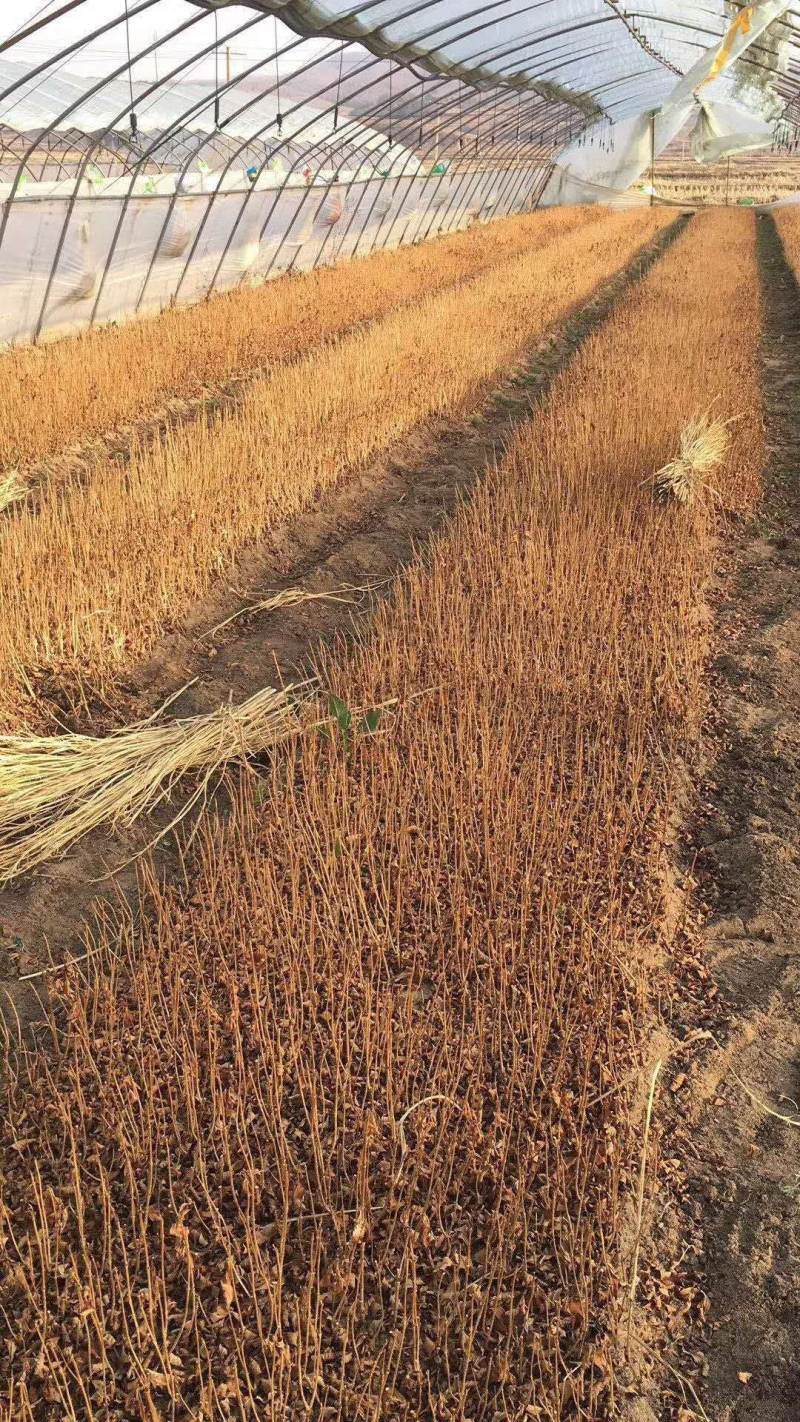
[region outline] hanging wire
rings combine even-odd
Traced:
[[[393,144],[392,127],[392,61],[390,57],[388,61],[389,67],[389,72],[388,76],[389,88],[388,133],[389,145],[390,151]]]
[[[423,77],[420,82],[420,108],[419,131],[419,147],[422,148],[424,139],[424,90],[425,80]]]
[[[220,124],[220,105],[219,82],[219,45],[218,22],[218,13],[215,9],[214,13],[215,27],[215,48],[214,52],[215,66],[215,96],[214,117],[215,127],[219,130]]]
[[[342,76],[343,56],[345,45],[343,44],[340,50],[340,57],[338,78],[337,83],[336,100],[334,108],[333,131],[336,132],[338,127],[340,95]]]
[[[282,132],[283,116],[281,112],[280,101],[280,81],[278,51],[277,18],[273,16],[274,34],[275,58],[276,82],[276,96],[277,106],[276,121],[278,136],[280,139]]]
[[[136,138],[138,131],[138,122],[134,107],[134,99],[132,75],[131,49],[130,40],[130,22],[128,6],[128,0],[125,0],[125,23],[130,101],[130,127],[132,137]]]

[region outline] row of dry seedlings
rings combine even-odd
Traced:
[[[696,174],[692,169],[680,177],[655,173],[655,186],[659,198],[677,203],[719,205],[738,205],[740,198],[749,198],[754,202],[768,202],[796,186],[796,174],[782,182],[769,171],[739,174],[732,170],[730,181],[724,175],[720,178],[700,167]]]
[[[0,728],[47,727],[44,706],[54,687],[80,707],[89,697],[112,698],[119,673],[131,667],[232,566],[245,547],[288,517],[313,504],[324,490],[383,451],[423,419],[459,413],[523,346],[610,275],[671,220],[671,215],[646,211],[612,215],[505,262],[456,290],[447,290],[384,318],[375,325],[255,381],[242,403],[209,424],[203,421],[175,429],[153,448],[135,451],[130,465],[100,464],[88,484],[80,479],[46,487],[35,509],[22,504],[8,515],[0,534]]]
[[[798,186],[798,162],[790,156],[751,152],[732,159],[700,167],[690,158],[682,160],[674,154],[665,154],[656,161],[654,179],[659,196],[676,201],[693,201],[718,205],[726,203],[734,205],[743,197],[759,202],[768,202],[796,191]]]
[[[357,650],[321,669],[348,704],[373,705],[399,695],[403,708],[351,744],[310,735],[284,748],[226,829],[209,830],[195,884],[183,891],[156,891],[144,927],[108,927],[97,973],[59,981],[52,1051],[12,1065],[0,1145],[3,1346],[0,1353],[3,1422],[224,1418],[593,1419],[616,1414],[609,1326],[630,1265],[619,1253],[620,1202],[637,1167],[626,1116],[641,1030],[643,959],[658,913],[656,875],[671,765],[692,726],[704,645],[698,608],[714,547],[709,508],[658,504],[640,482],[674,452],[681,427],[699,407],[739,415],[721,492],[728,508],[752,499],[762,458],[754,346],[757,328],[752,219],[742,214],[702,215],[582,352],[451,529],[410,572]]]
[[[287,360],[357,324],[375,319],[424,292],[432,292],[598,220],[608,209],[596,208],[561,209],[509,218],[393,253],[382,253],[298,277],[291,276],[255,289],[241,288],[192,307],[169,310],[157,320],[95,329],[73,339],[11,352],[0,365],[0,469],[44,460],[133,421],[151,416],[169,399],[192,399],[275,361]]]
[[[778,209],[773,216],[788,264],[800,281],[800,212],[795,206],[782,209]]]

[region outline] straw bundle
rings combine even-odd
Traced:
[[[26,496],[28,492],[28,485],[15,471],[0,476],[0,512],[13,503],[18,501]]]
[[[0,883],[62,854],[99,825],[128,825],[169,798],[177,783],[187,775],[200,773],[199,782],[168,828],[174,827],[207,792],[210,782],[223,766],[262,752],[298,731],[298,698],[305,700],[306,685],[282,690],[264,689],[238,706],[224,705],[212,713],[156,725],[152,719],[101,739],[73,733],[51,738],[23,734],[0,736]]]
[[[691,506],[697,499],[706,495],[717,497],[717,492],[708,481],[708,473],[723,462],[730,444],[730,437],[727,426],[731,421],[710,421],[707,411],[691,420],[681,434],[679,458],[665,465],[646,481],[653,484],[656,492],[664,498],[674,497],[683,507]]]

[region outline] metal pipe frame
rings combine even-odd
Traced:
[[[654,48],[635,22],[721,39],[717,29],[666,14],[621,10],[619,0],[605,0],[607,10],[567,24],[504,38],[499,20],[510,11],[515,21],[554,9],[552,0],[510,6],[508,0],[490,0],[425,26],[424,17],[440,0],[418,0],[385,19],[383,0],[370,0],[331,21],[325,31],[310,30],[269,0],[243,0],[253,14],[221,38],[199,46],[161,78],[142,86],[102,130],[88,134],[66,127],[72,114],[113,81],[131,79],[134,66],[224,7],[209,0],[189,0],[195,13],[79,92],[35,138],[30,130],[10,146],[9,108],[0,111],[0,161],[13,155],[16,167],[0,219],[0,253],[23,176],[75,167],[34,332],[36,340],[45,325],[57,275],[87,170],[98,162],[125,179],[116,222],[97,283],[89,323],[97,320],[139,176],[156,168],[175,176],[174,193],[138,197],[164,203],[163,217],[136,300],[136,311],[143,305],[179,200],[203,198],[205,205],[170,299],[179,300],[221,197],[242,194],[204,294],[215,290],[255,198],[271,190],[257,187],[269,163],[278,157],[289,165],[259,220],[258,242],[262,243],[279,202],[290,188],[299,198],[263,277],[269,277],[287,247],[296,249],[290,267],[313,231],[324,203],[335,190],[343,208],[320,242],[313,265],[347,250],[360,251],[368,229],[375,226],[369,251],[404,240],[409,220],[406,204],[419,176],[394,170],[404,149],[425,169],[433,153],[449,152],[448,174],[428,175],[413,229],[417,237],[463,222],[465,213],[484,210],[487,183],[498,188],[497,206],[538,199],[560,149],[596,123],[629,113],[662,69],[680,70]],[[156,133],[120,133],[131,112],[173,88],[204,59],[273,15],[296,36],[250,64],[229,82],[210,85]],[[276,96],[281,107],[279,64],[314,37],[341,39],[340,49],[313,58],[284,74],[283,89],[352,48],[359,52],[359,62],[296,101],[264,120],[259,111]],[[159,5],[162,0],[131,0],[122,11],[18,77],[0,95],[1,106],[22,89],[27,96],[82,48]],[[768,74],[787,114],[800,104],[799,73],[785,73],[769,49],[757,41],[740,62]],[[603,42],[601,27],[617,21],[654,65],[620,70],[618,42]],[[56,10],[0,44],[2,56],[87,2],[66,0]],[[185,179],[201,151],[219,158],[212,191],[188,194]],[[276,80],[219,119],[219,100],[249,78],[273,72]],[[476,40],[468,55],[442,68],[435,51]],[[389,51],[386,37],[395,27],[419,18],[413,37]],[[243,154],[251,165],[249,187],[224,187]],[[594,60],[597,74],[583,93],[574,83]],[[779,23],[792,39],[799,33],[790,10]],[[530,131],[541,124],[538,143],[520,144],[521,128]],[[198,120],[214,106],[216,128],[200,127]],[[310,172],[304,189],[295,182],[302,165]],[[402,78],[401,92],[392,96],[391,79]],[[332,184],[318,181],[327,168],[333,171]],[[64,158],[70,143],[81,159]],[[283,135],[294,118],[300,126]],[[700,39],[682,41],[703,48]],[[340,124],[340,109],[351,111]]]
[[[233,237],[246,208],[249,199],[252,193],[252,189],[245,196],[240,213],[237,218],[223,253],[215,276],[212,280],[212,288],[217,275],[226,255]],[[389,100],[382,100],[377,109],[365,115],[360,114],[357,120],[353,121],[354,126],[366,123],[375,124],[376,120],[381,117],[381,110],[385,110]],[[299,161],[303,161],[302,158],[295,162],[287,175],[284,185],[276,195],[272,207],[262,228],[262,237],[274,209],[291,177],[296,169]],[[210,202],[200,228],[196,237],[193,250],[195,250],[198,243],[216,197],[220,190],[218,187]],[[370,85],[364,86],[357,91],[357,95],[348,95],[348,97],[355,97],[366,91],[368,88],[373,87],[376,82],[380,82],[380,75],[378,80],[374,80]],[[362,73],[374,66],[375,61],[365,65],[357,73]],[[236,158],[233,154],[226,168],[221,175],[223,178],[227,172],[230,165]],[[452,80],[444,80],[440,81],[443,85],[451,84]],[[416,121],[412,114],[410,122],[410,126],[415,125]],[[478,106],[482,103],[481,97],[478,95]],[[407,89],[404,93],[404,100],[409,91]],[[330,86],[326,86],[325,90],[319,92],[326,92]],[[319,94],[312,96],[312,99],[319,97]],[[187,267],[184,271],[184,277],[188,266],[188,258],[187,260]],[[351,184],[355,181],[358,179],[352,179]],[[471,94],[475,91],[467,90]],[[460,110],[463,115],[463,107]],[[178,291],[181,289],[179,283]],[[275,152],[280,152],[278,148]]]
[[[164,235],[166,231],[180,193],[176,190],[171,201],[168,212],[166,214],[159,239],[151,260],[144,286],[140,295],[137,307],[141,305],[145,289],[162,244]],[[250,134],[231,155],[220,176],[220,181],[224,178],[241,151],[243,147],[259,138],[266,130],[272,126],[273,120],[269,122],[254,134]],[[296,105],[288,111],[286,117],[289,117],[296,109],[305,107],[307,103],[312,102],[331,90],[335,86],[332,81],[314,95],[313,94],[310,98],[306,97],[301,104]],[[264,96],[262,93],[242,106],[226,119],[226,123],[236,119],[247,109],[263,101]],[[190,259],[187,259],[187,265],[182,276],[177,290],[173,299],[177,298],[191,258],[196,250],[201,233],[198,233],[192,248]],[[362,73],[384,62],[379,59],[371,58],[367,63],[362,65],[356,73]],[[309,121],[307,127],[313,126],[328,114],[332,112],[335,105],[330,105],[328,110],[315,115],[313,119]],[[285,55],[304,41],[296,41],[275,53],[279,59],[284,53]],[[354,127],[362,127],[365,123],[369,122],[370,116],[368,115],[360,115],[357,121],[354,121]],[[319,62],[319,58],[313,61],[294,73],[301,74],[314,67]],[[153,148],[143,153],[136,168],[142,167],[148,159]],[[184,166],[177,183],[178,189],[186,175],[191,158]],[[176,128],[182,126],[186,121],[189,113],[184,113],[175,123]],[[267,61],[260,61],[258,65],[252,67],[253,70],[263,67],[268,63],[272,63],[273,57],[271,55]],[[289,140],[284,143],[279,143],[273,151],[273,156],[288,144]],[[427,8],[428,4],[435,3],[435,0],[427,0],[426,4],[415,6],[416,11]],[[287,177],[286,182],[296,168],[301,158],[295,162]],[[129,196],[132,191],[137,169],[135,168],[133,172]],[[93,319],[95,315],[101,292],[98,292],[98,296],[93,313]],[[245,70],[243,75],[238,76],[237,83],[239,79],[247,76],[252,70]],[[206,219],[217,194],[215,193],[212,197],[211,203],[206,215]],[[118,225],[118,231],[125,214],[123,210],[120,215],[120,222]],[[108,268],[108,262],[103,275],[103,285]],[[299,135],[296,131],[292,136],[295,141]],[[207,101],[204,97],[203,103],[198,106],[203,107]],[[274,92],[277,85],[267,92],[269,93]],[[486,26],[474,27],[476,31]],[[276,196],[276,202],[280,195],[280,191]],[[363,88],[365,89],[372,86],[368,85]],[[219,193],[219,186],[215,192]],[[484,13],[479,11],[474,12],[475,13]],[[351,93],[348,97],[354,97]],[[263,171],[263,163],[260,171]],[[114,236],[118,238],[118,232]],[[153,85],[150,90],[145,92],[151,92]],[[363,90],[359,90],[358,93],[363,92]],[[113,245],[116,246],[116,239]],[[302,129],[298,132],[302,133]]]
[[[404,61],[428,66],[434,72],[442,72],[441,66],[433,61],[429,52],[420,48],[421,41],[430,35],[415,35],[413,39],[397,49],[389,50],[385,41],[378,47],[376,36],[382,33],[382,26],[366,32],[360,29],[356,33],[352,33],[352,22],[363,15],[367,7],[358,7],[339,16],[321,31],[301,25],[294,14],[288,14],[283,7],[275,11],[280,15],[283,24],[308,38],[323,34],[343,38],[378,52],[384,59],[388,53],[393,53]],[[495,75],[476,68],[475,61],[481,57],[472,53],[467,64],[453,65],[447,72],[473,86],[495,83]],[[607,16],[596,16],[561,30],[548,32],[543,39],[556,34],[572,32],[617,18],[614,14]],[[270,12],[270,0],[241,0],[245,4]],[[491,9],[505,9],[509,7],[509,0],[495,0],[491,6],[484,6],[480,13],[486,14]],[[392,15],[385,25],[387,31],[394,27],[405,16]],[[540,4],[527,8],[548,9],[552,0],[540,0]],[[190,0],[195,4],[205,6],[214,0]],[[515,19],[522,11],[514,8],[513,13]],[[409,61],[409,51],[415,51]],[[534,76],[529,76],[531,82],[535,82]],[[383,0],[375,0],[379,5]]]
[[[305,41],[301,39],[288,44],[268,57],[259,61],[241,74],[229,85],[221,85],[214,93],[219,94],[225,92],[227,88],[232,88],[242,79],[271,64],[282,56],[290,52]],[[92,155],[92,149],[87,154],[79,172],[76,188],[62,233],[62,238],[51,275],[51,279],[48,285],[48,289],[37,326],[37,335],[40,331],[46,312],[46,307],[58,258],[63,247],[63,242],[77,195],[80,180],[85,172]],[[177,190],[185,177],[193,155],[189,155],[176,185],[176,192],[173,197],[169,210],[166,215],[156,249],[153,254],[145,283],[137,305],[137,309],[141,302],[150,275],[156,260],[176,202],[179,195]],[[213,95],[204,96],[181,115],[173,125],[173,132],[183,128],[196,110],[201,110],[210,105]],[[94,306],[91,319],[95,318],[99,302],[105,282],[111,258],[116,245],[127,205],[127,201],[121,213],[117,229],[101,280],[101,288],[98,292]],[[143,93],[139,95],[137,100],[139,104],[170,79],[183,68],[194,64],[197,56],[193,56],[185,65],[176,67],[162,80],[157,84],[150,85]],[[250,134],[246,140],[231,155],[221,176],[225,175],[243,148],[257,139],[271,126],[271,123],[266,125],[255,134]],[[152,144],[141,156],[138,162],[134,167],[132,173],[128,201],[133,192],[134,181],[139,171],[151,158],[154,148],[158,145]],[[248,108],[260,103],[263,99],[263,95],[258,95],[226,118],[226,122],[230,122],[238,117]],[[128,111],[127,105],[106,129],[103,134],[97,136],[97,143],[103,141],[114,128],[116,124],[122,120]],[[234,38],[267,16],[263,11],[259,11],[255,20],[241,26],[226,38]],[[138,62],[141,58],[145,58],[157,48],[159,44],[147,46],[135,56],[130,59],[132,64]],[[418,13],[436,2],[436,0],[424,0],[424,3],[412,7],[406,14]],[[319,62],[319,58],[317,58],[294,73],[303,73]],[[362,67],[362,71],[382,62],[380,59],[374,58]],[[205,54],[212,53],[216,45],[210,44],[206,49],[199,52],[201,57]],[[466,33],[476,33],[489,26],[485,23],[484,25],[476,26]],[[333,87],[332,82],[316,95],[312,96],[312,100]],[[62,122],[74,105],[59,116],[58,122]],[[315,123],[326,116],[325,111],[315,117],[312,122]],[[473,15],[486,13],[485,8],[469,12]],[[295,105],[291,112],[295,109],[304,107],[308,99],[302,104]],[[202,11],[197,19],[203,18],[209,11]],[[159,146],[165,141],[163,132],[159,139]],[[450,29],[453,22],[448,22],[442,29]],[[2,245],[3,231],[0,229],[0,245]],[[331,113],[334,106],[332,104],[326,112]],[[380,0],[372,0],[373,4],[380,3]],[[362,125],[365,121],[363,116],[360,121]],[[146,0],[146,3],[153,3],[153,0]],[[364,9],[369,9],[372,5],[367,5]],[[552,36],[542,36],[543,40]],[[193,247],[193,253],[196,248],[196,242]],[[110,77],[117,77],[115,73]],[[460,34],[457,38],[464,37]],[[534,6],[528,8],[538,8]],[[79,99],[78,103],[83,102]],[[180,27],[181,30],[186,27]],[[296,133],[293,137],[297,137]]]

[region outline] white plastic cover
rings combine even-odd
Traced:
[[[583,138],[569,146],[559,157],[559,166],[544,192],[544,203],[574,200],[587,181],[622,190],[635,182],[682,128],[694,110],[698,117],[692,144],[693,157],[707,164],[733,153],[770,145],[773,123],[783,108],[773,83],[786,66],[786,42],[776,37],[772,49],[758,50],[774,57],[774,69],[747,67],[746,51],[778,22],[789,6],[786,0],[761,0],[735,12],[720,40],[705,49],[663,99],[648,111],[615,126],[613,152],[587,147]],[[763,77],[772,74],[772,83]]]
[[[688,71],[670,96],[670,103],[677,104],[703,89],[703,97],[711,97],[708,87],[724,75],[733,85],[734,93],[740,92],[745,105],[762,116],[769,111],[772,117],[777,115],[775,96],[769,85],[744,69],[736,67],[736,63],[773,23],[781,18],[789,7],[789,0],[758,0],[744,7],[731,6],[730,22],[719,42],[706,49]]]
[[[303,270],[465,228],[471,223],[530,209],[540,171],[529,167],[419,176],[417,172],[308,187],[303,179],[251,189],[240,170],[238,188],[214,188],[212,175],[204,180],[205,191],[175,198],[145,192],[145,180],[139,179],[132,197],[126,177],[109,182],[100,194],[88,186],[70,210],[54,184],[28,184],[24,198],[12,202],[0,258],[0,344],[66,333],[92,321],[105,322],[160,310],[173,302],[188,303],[243,281],[259,282],[288,270]]]
[[[705,164],[714,163],[732,154],[769,147],[772,141],[773,129],[769,122],[734,104],[723,104],[702,102],[700,115],[692,136],[692,153],[697,162]]]
[[[694,104],[689,100],[673,108],[664,110],[655,115],[641,114],[615,126],[613,132],[613,149],[602,150],[586,141],[573,143],[559,156],[558,165],[543,194],[542,204],[548,206],[566,202],[586,202],[607,200],[608,190],[625,191],[644,173],[651,163],[651,154],[660,152],[671,142],[691,114]],[[592,197],[592,189],[599,189],[598,197]]]
[[[674,84],[673,73],[646,52],[622,22],[615,6],[604,0],[542,0],[538,4],[492,3],[481,10],[463,0],[442,0],[418,8],[404,0],[379,0],[357,14],[346,0],[254,0],[259,8],[277,11],[293,29],[305,34],[333,33],[359,40],[373,51],[424,64],[430,69],[478,84],[512,83],[520,86],[544,82],[558,85],[591,108],[605,108],[609,98],[618,117],[655,106]],[[646,21],[649,40],[660,53],[669,48],[678,67],[687,68],[697,53],[697,37],[691,27],[691,10],[682,0],[638,0],[637,9]],[[708,27],[706,10],[700,26]]]
[[[730,0],[639,0],[633,14],[618,0],[492,0],[481,9],[467,0],[370,0],[355,11],[350,0],[244,0],[250,9],[278,15],[300,35],[326,36],[363,45],[372,82],[383,62],[413,65],[414,85],[422,73],[467,81],[467,100],[487,88],[496,113],[497,95],[529,98],[538,135],[525,140],[538,157],[519,158],[484,144],[457,175],[421,164],[408,131],[369,107],[339,126],[331,90],[324,111],[305,101],[313,83],[278,121],[279,96],[225,88],[216,102],[213,87],[171,79],[159,85],[77,77],[62,61],[34,72],[16,59],[13,45],[0,54],[0,137],[16,133],[15,152],[72,130],[131,154],[129,139],[141,137],[144,157],[128,174],[106,179],[89,163],[58,182],[32,182],[33,171],[0,187],[0,278],[5,298],[0,308],[0,341],[18,340],[196,299],[207,291],[412,240],[527,207],[538,198],[548,156],[564,144],[563,134],[583,130],[580,140],[563,147],[544,194],[544,203],[604,200],[631,187],[694,112],[699,120],[693,151],[701,161],[763,144],[791,86],[787,57],[792,30],[782,19],[787,0],[761,0],[741,8]],[[233,158],[196,162],[224,138]],[[202,9],[228,9],[225,0],[190,0]],[[3,175],[18,173],[6,153]],[[246,146],[260,144],[254,165]]]
[[[370,50],[423,64],[439,73],[451,74],[473,83],[556,84],[576,101],[597,106],[616,120],[660,108],[671,96],[676,103],[689,96],[708,72],[712,80],[731,66],[787,10],[787,0],[765,0],[742,9],[723,0],[690,5],[686,0],[639,0],[630,18],[620,0],[542,0],[531,6],[516,0],[495,0],[481,11],[463,0],[440,0],[436,3],[410,7],[405,0],[378,0],[356,13],[348,0],[248,0],[252,7],[279,13],[299,34],[334,34],[359,40]],[[760,114],[765,100],[773,98],[769,85],[787,66],[778,51],[789,30],[770,35],[765,68],[736,72],[733,97]],[[686,76],[686,91],[676,93],[676,77]]]
[[[213,134],[216,130],[216,99],[208,84],[174,81],[150,94],[153,84],[115,80],[103,82],[63,73],[30,74],[33,66],[12,61],[0,54],[0,95],[10,90],[0,101],[0,124],[22,133],[36,133],[44,128],[56,133],[73,130],[93,135],[108,129],[128,131],[132,89],[138,129],[144,134],[168,132],[177,126],[182,132]],[[273,97],[261,99],[233,89],[220,100],[222,133],[233,138],[276,137],[277,100]],[[317,145],[332,140],[336,131],[333,111],[293,105],[282,118],[281,137],[284,142],[298,136],[304,145]],[[348,144],[367,151],[386,150],[386,135],[350,119],[346,127]],[[394,157],[406,152],[397,146]]]

